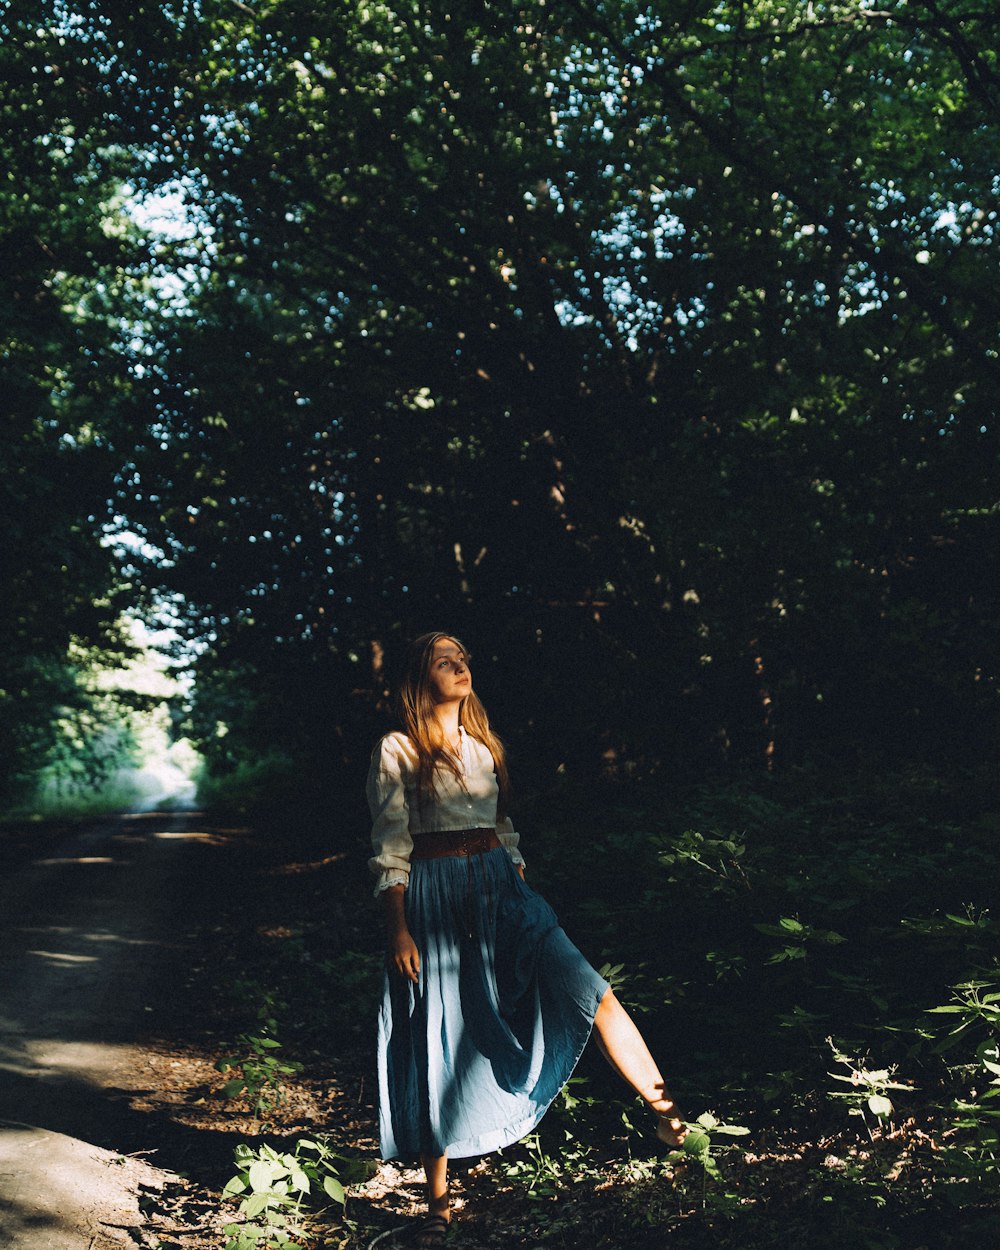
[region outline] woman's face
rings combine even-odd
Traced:
[[[471,675],[465,653],[454,639],[442,638],[434,642],[428,674],[428,684],[432,698],[436,704],[462,701],[472,690]]]

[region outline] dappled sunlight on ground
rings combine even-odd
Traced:
[[[227,836],[213,832],[197,830],[191,831],[158,831],[151,836],[161,840],[191,842],[199,842],[214,846],[223,846],[230,840]]]
[[[56,1037],[25,1036],[21,1047],[0,1046],[0,1070],[33,1076],[47,1081],[70,1077],[84,1084],[100,1088],[104,1076],[116,1070],[127,1057],[128,1047],[123,1044],[101,1042],[69,1041]],[[15,1022],[9,1029],[9,1033],[28,1032],[25,1028]]]
[[[83,865],[88,864],[122,864],[127,861],[120,861],[108,856],[78,856],[74,857],[51,858],[35,860],[34,865],[40,867],[48,867],[73,864]]]
[[[347,854],[342,852],[309,862],[292,862],[279,865],[269,870],[269,875],[280,876],[294,875],[305,873],[314,872],[334,864],[342,862],[347,859]]]

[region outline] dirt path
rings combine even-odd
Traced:
[[[195,929],[186,934],[184,922],[186,885],[208,873],[213,837],[200,833],[196,813],[123,816],[86,827],[19,867],[0,887],[0,1118],[26,1122],[128,1153],[148,1145],[148,1132],[128,1112],[120,1077],[146,1065],[135,1056],[136,1045],[160,1016]]]
[[[42,827],[35,845],[23,837],[3,845],[8,871],[0,887],[0,1121],[9,1122],[0,1131],[0,1225],[4,1246],[39,1245],[40,1230],[57,1217],[55,1246],[69,1246],[76,1203],[80,1220],[98,1219],[102,1196],[100,1177],[107,1174],[104,1217],[122,1210],[120,1189],[156,1180],[131,1166],[110,1172],[100,1151],[79,1149],[80,1142],[112,1152],[111,1157],[150,1151],[165,1168],[180,1169],[196,1154],[202,1158],[211,1137],[134,1106],[144,1090],[163,1082],[157,1055],[147,1042],[169,1019],[174,991],[193,957],[224,838],[204,829],[196,812],[123,816],[94,823],[57,837]],[[26,1137],[13,1123],[72,1138]],[[55,1213],[44,1207],[44,1196],[56,1190]],[[30,1220],[20,1208],[35,1202]]]
[[[244,1105],[224,1100],[214,1060],[233,1051],[241,1030],[253,1031],[262,986],[289,1000],[280,1008],[282,1036],[304,1071],[288,1083],[268,1136],[276,1144],[306,1132],[333,1134],[340,1148],[372,1156],[369,1061],[374,1008],[330,1019],[326,1000],[334,979],[317,965],[350,942],[353,924],[371,911],[345,904],[359,893],[340,879],[354,861],[342,852],[330,855],[322,833],[310,842],[292,816],[263,831],[210,821],[195,812],[121,816],[81,826],[0,826],[0,852],[7,872],[0,884],[0,1245],[6,1250],[92,1250],[143,1244],[215,1250],[225,1242],[219,1229],[237,1213],[220,1201],[221,1186],[234,1174],[233,1147],[261,1133]],[[138,1187],[164,1185],[166,1192],[146,1202],[146,1229],[134,1201]],[[394,1202],[411,1209],[416,1196],[400,1192]],[[144,1173],[133,1154],[158,1166]],[[71,1226],[88,1231],[83,1240],[70,1238]],[[373,1187],[366,1200],[378,1206],[380,1193]],[[304,930],[314,951],[302,947]]]

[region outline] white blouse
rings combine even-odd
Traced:
[[[519,837],[508,818],[497,823],[498,785],[489,748],[460,727],[461,757],[459,779],[448,769],[435,770],[433,800],[417,805],[416,779],[417,755],[409,739],[398,731],[383,738],[373,753],[366,790],[373,821],[372,842],[375,853],[368,865],[377,878],[376,896],[391,885],[408,883],[413,837],[428,832],[496,827],[497,836],[516,864],[524,863],[518,848]]]

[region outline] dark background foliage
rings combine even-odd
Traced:
[[[424,628],[452,628],[473,648],[477,683],[525,778],[705,772],[706,768],[920,760],[950,767],[995,750],[997,734],[996,181],[1000,87],[988,13],[967,3],[813,4],[457,4],[204,1],[163,6],[49,2],[11,6],[6,15],[3,227],[9,535],[2,709],[11,770],[40,750],[59,697],[55,678],[69,639],[106,653],[120,604],[169,607],[201,658],[188,728],[220,776],[268,754],[309,787],[352,785],[385,718],[387,689],[404,640]],[[173,225],[145,238],[123,203],[171,195]],[[140,535],[116,566],[96,540],[108,526]]]

